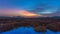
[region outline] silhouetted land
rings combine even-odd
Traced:
[[[8,31],[15,28],[20,27],[33,27],[34,28],[36,32],[46,32],[46,29],[48,29],[55,32],[60,31],[60,18],[51,18],[53,17],[49,18],[51,17],[46,17],[34,18],[20,18],[8,17],[3,18],[5,17],[1,18],[0,19],[0,32],[3,32]]]

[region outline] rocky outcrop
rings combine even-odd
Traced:
[[[60,31],[60,19],[56,19],[48,18],[41,18],[43,19],[39,18],[4,18],[2,19],[1,17],[0,22],[0,32],[3,32],[8,31],[15,28],[20,27],[33,27],[36,32],[46,32],[46,29],[48,29],[55,32]]]

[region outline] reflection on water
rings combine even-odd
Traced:
[[[22,27],[18,28],[11,30],[10,31],[1,33],[2,34],[42,34],[40,31],[40,33],[33,31],[35,30],[31,27]],[[60,34],[60,32],[53,32],[47,29],[47,33],[46,31],[45,34]]]

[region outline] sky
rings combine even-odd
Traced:
[[[23,12],[20,10],[26,10],[24,11],[31,13],[29,12],[34,12],[32,13],[37,14],[45,16],[60,16],[60,9],[59,11],[60,7],[59,9],[60,5],[60,0],[0,0],[0,15],[5,15],[6,14],[11,15],[9,14],[14,15],[18,14],[17,15],[21,12]]]

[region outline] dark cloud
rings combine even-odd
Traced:
[[[44,1],[38,4],[36,4],[36,6],[34,8],[33,12],[38,13],[36,14],[41,14],[47,16],[60,16],[60,7],[59,9],[60,5],[60,4],[58,0],[52,1],[53,0],[49,1]]]

